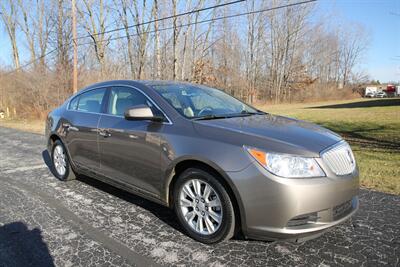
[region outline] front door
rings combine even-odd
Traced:
[[[109,178],[135,187],[155,195],[159,195],[160,185],[160,159],[161,155],[160,140],[160,132],[163,126],[162,123],[147,121],[129,121],[124,118],[124,112],[130,107],[143,104],[151,106],[151,102],[140,92],[134,88],[126,87],[113,87],[110,91],[106,114],[102,115],[99,124],[99,146],[101,157],[101,170],[102,174]]]

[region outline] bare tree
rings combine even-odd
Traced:
[[[12,49],[13,55],[13,59],[14,67],[18,69],[20,67],[20,63],[19,52],[17,44],[17,38],[16,34],[17,30],[18,18],[17,9],[15,1],[11,0],[6,1],[6,0],[4,2],[0,3],[1,13],[1,17],[5,26],[7,33],[9,37]]]
[[[125,32],[127,43],[127,49],[130,71],[130,76],[135,78],[135,74],[136,70],[134,56],[133,47],[133,43],[131,35],[129,28],[129,16],[132,16],[131,11],[131,6],[133,6],[132,0],[114,0],[115,9],[119,15],[117,19],[120,20],[123,26]]]
[[[106,24],[108,17],[108,10],[103,0],[96,1],[92,0],[82,0],[85,8],[77,8],[83,19],[84,23],[84,27],[87,33],[90,37],[92,39],[96,57],[100,66],[101,75],[105,75],[106,69],[106,50],[109,43],[105,32],[106,30]]]
[[[242,3],[179,16],[179,10],[188,11],[226,2],[221,0],[192,0],[186,1],[168,0],[79,0],[78,5],[79,20],[77,24],[79,52],[79,84],[84,85],[105,79],[133,78],[138,79],[179,79],[216,86],[248,102],[265,101],[284,101],[337,97],[357,83],[365,82],[368,76],[358,68],[368,44],[368,36],[362,28],[355,25],[346,28],[330,24],[332,16],[325,16],[317,21],[313,16],[313,5],[307,4],[277,9],[267,12],[253,13],[238,17],[230,17],[240,10],[255,11],[278,6],[291,1],[275,0],[268,1],[250,0]],[[1,23],[6,31],[11,49],[10,54],[15,68],[20,68],[20,57],[27,61],[38,59],[24,71],[0,76],[2,105],[16,109],[18,114],[33,114],[43,117],[48,110],[62,102],[70,94],[71,74],[71,21],[69,17],[71,5],[69,0],[0,0]],[[44,56],[50,48],[57,48],[57,58]],[[338,83],[345,85],[345,90],[337,90]],[[168,20],[159,18],[174,16]]]
[[[155,73],[155,78],[160,79],[161,77],[161,59],[160,42],[159,23],[158,24],[159,12],[159,4],[158,0],[154,0],[153,16],[155,21],[154,24],[154,34],[155,38],[154,43],[155,67],[156,72]]]
[[[184,30],[182,36],[183,34],[183,42],[182,47],[183,45],[182,52],[181,72],[181,76],[180,78],[181,80],[185,80],[186,74],[185,70],[186,70],[187,55],[188,41],[189,36],[191,28],[190,21],[191,23],[191,15],[188,15],[186,19],[186,23],[184,24],[188,25]],[[187,6],[189,6],[191,9],[192,1],[193,0],[189,0]]]
[[[28,14],[22,0],[18,0],[18,5],[22,12],[22,19],[23,21],[18,22],[21,29],[24,32],[26,40],[28,44],[29,49],[31,56],[31,60],[33,60],[36,58],[35,37],[36,33],[35,32],[36,28],[32,25],[31,20],[31,18]],[[32,4],[30,0],[28,4],[30,6],[35,3],[33,3]]]
[[[211,36],[213,29],[214,24],[215,26],[215,21],[214,21],[217,16],[217,10],[214,9],[212,12],[211,22],[207,26],[205,31],[199,32],[195,39],[198,44],[194,49],[200,48],[199,54],[196,51],[196,58],[194,58],[194,74],[193,80],[199,82],[207,80],[214,80],[213,77],[204,78],[203,76],[207,68],[210,68],[211,62],[209,62],[213,60],[207,60],[206,58],[210,50],[220,39],[211,40]],[[216,0],[216,4],[220,4],[220,0]]]
[[[199,47],[199,43],[197,42],[198,28],[198,23],[200,16],[200,12],[196,12],[194,16],[194,20],[193,22],[194,24],[192,34],[192,46],[191,48],[192,52],[191,59],[192,57],[191,64],[191,78],[193,81],[194,76],[195,68],[197,57],[197,48]],[[201,8],[202,8],[204,4],[204,0],[200,0],[198,3],[198,7]]]
[[[149,31],[151,24],[145,24],[147,8],[147,1],[143,0],[140,9],[137,2],[138,1],[134,1],[134,20],[136,24],[137,42],[136,47],[137,45],[137,79],[144,79],[144,70],[146,59],[146,52],[148,43]],[[149,10],[152,10],[151,6]]]
[[[246,68],[246,76],[248,84],[248,88],[247,97],[249,103],[253,103],[256,92],[256,83],[259,76],[258,73],[260,69],[260,57],[257,56],[260,49],[261,41],[263,38],[264,33],[263,24],[264,26],[263,16],[260,14],[251,14],[247,16],[248,23],[247,38]],[[252,0],[248,6],[248,11],[255,11],[255,0]]]
[[[57,0],[57,18],[55,19],[56,23],[57,32],[56,33],[56,38],[58,57],[57,68],[58,70],[62,69],[65,70],[69,69],[69,62],[68,64],[69,52],[68,54],[70,44],[71,36],[71,24],[68,13],[69,15],[68,9],[66,12],[66,4],[65,6],[66,0]]]
[[[346,85],[349,81],[352,71],[357,63],[361,58],[367,47],[368,40],[365,31],[362,27],[358,25],[357,27],[352,27],[342,31],[342,35],[340,37],[340,68],[342,79],[343,85]]]
[[[175,80],[177,76],[177,71],[178,62],[177,55],[179,31],[177,23],[177,19],[178,20],[176,16],[177,12],[177,0],[171,0],[172,2],[173,20],[173,38],[172,36],[173,42],[173,71],[172,69],[173,76],[173,80]]]
[[[18,22],[21,29],[24,33],[27,42],[31,57],[31,61],[35,59],[38,54],[40,58],[39,65],[43,71],[45,64],[45,56],[49,43],[50,33],[54,26],[52,18],[52,12],[54,4],[54,0],[46,4],[44,0],[38,0],[34,1],[30,0],[18,0],[18,5],[21,11],[22,17],[22,21]],[[30,11],[34,9],[34,12]],[[36,61],[34,61],[36,66]]]
[[[38,41],[38,45],[40,57],[40,66],[43,67],[45,66],[45,59],[46,61],[45,55],[48,49],[50,32],[54,29],[55,24],[53,24],[52,19],[51,13],[55,8],[53,0],[49,3],[45,3],[45,0],[37,0],[37,12],[36,10],[37,16],[36,27],[38,31],[37,35]]]
[[[271,40],[269,44],[270,54],[269,62],[267,62],[269,67],[270,83],[275,95],[275,102],[281,101],[289,92],[287,91],[289,82],[292,78],[293,71],[294,71],[292,63],[300,61],[295,58],[299,52],[297,51],[300,37],[305,28],[307,18],[311,10],[311,6],[296,6],[287,8],[283,11],[277,10],[272,11],[268,16],[269,24],[269,36]]]

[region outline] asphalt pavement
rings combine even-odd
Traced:
[[[300,244],[288,242],[270,242],[236,239],[212,246],[201,244],[189,238],[183,233],[172,211],[164,207],[87,177],[72,182],[61,182],[53,176],[48,167],[50,160],[45,148],[45,141],[43,136],[0,127],[0,266],[181,266],[386,266],[400,266],[400,196],[360,189],[360,210],[352,219],[334,228],[320,237]]]

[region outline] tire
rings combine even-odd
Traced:
[[[56,140],[53,144],[51,152],[52,165],[53,173],[59,180],[64,181],[68,181],[76,179],[76,176],[71,166],[67,152],[64,145],[63,144],[60,140]],[[63,165],[63,168],[60,167],[60,165]]]
[[[211,244],[220,242],[231,239],[235,233],[235,214],[232,202],[224,186],[211,174],[201,169],[193,168],[189,168],[179,175],[178,179],[174,187],[173,199],[175,212],[181,225],[190,237],[200,242],[207,244]],[[206,190],[209,185],[207,192],[211,192],[207,194]],[[195,190],[195,186],[200,189]]]

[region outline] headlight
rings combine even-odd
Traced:
[[[245,147],[246,151],[255,159],[267,170],[273,174],[277,176],[288,178],[300,178],[321,177],[326,176],[324,172],[314,158],[308,158],[284,154],[270,153],[255,148]]]

